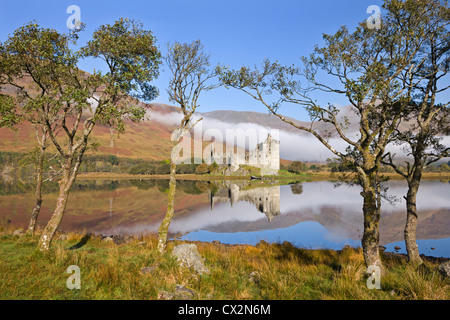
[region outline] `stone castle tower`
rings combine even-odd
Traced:
[[[276,140],[269,133],[265,141],[260,143],[253,152],[249,152],[247,162],[250,165],[261,168],[261,175],[273,175],[278,174],[278,170],[280,169],[280,164],[279,149],[280,142]]]
[[[276,140],[269,133],[266,140],[258,144],[255,149],[247,154],[240,152],[227,152],[225,157],[221,154],[216,153],[213,145],[211,145],[210,154],[209,154],[211,163],[215,161],[216,163],[220,164],[224,163],[227,164],[231,172],[238,170],[240,165],[250,165],[261,169],[261,175],[277,175],[280,168],[280,142]]]

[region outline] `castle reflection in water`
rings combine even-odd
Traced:
[[[210,200],[211,210],[213,210],[216,203],[225,202],[230,202],[231,206],[235,203],[242,201],[246,201],[255,205],[259,212],[264,213],[270,222],[275,216],[280,215],[280,186],[256,187],[249,188],[249,185],[232,183],[223,183],[226,184],[214,192],[210,192]]]

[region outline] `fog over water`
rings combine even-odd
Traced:
[[[261,240],[273,242],[289,241],[296,245],[309,248],[322,248],[341,249],[344,245],[359,246],[363,228],[362,203],[359,186],[339,185],[326,181],[301,183],[301,193],[293,193],[293,185],[284,185],[265,188],[254,188],[250,191],[243,189],[236,191],[232,185],[230,189],[220,189],[217,194],[211,197],[210,203],[186,215],[175,216],[170,225],[169,232],[172,236],[181,235],[182,239],[206,241],[217,240],[226,243],[242,243],[255,244]],[[423,181],[417,199],[419,216],[418,239],[425,242],[421,245],[428,255],[450,256],[450,196],[450,183],[435,181]],[[383,201],[380,225],[380,244],[385,245],[392,250],[394,246],[389,244],[402,242],[406,214],[403,196],[406,192],[406,184],[402,181],[391,181],[387,183],[389,196],[394,197],[394,202]],[[119,226],[107,231],[111,233],[134,233],[157,232],[160,223]],[[429,245],[426,241],[431,241],[435,244]],[[404,251],[404,245],[400,245]]]

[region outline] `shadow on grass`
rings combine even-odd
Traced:
[[[82,247],[88,242],[91,237],[92,234],[90,233],[88,233],[81,238],[79,242],[72,246],[67,249],[69,250],[73,250],[78,249]]]
[[[275,258],[280,261],[287,260],[285,261],[297,260],[300,264],[305,265],[316,265],[323,264],[328,266],[335,271],[339,272],[341,270],[343,257],[342,256],[342,251],[326,250],[314,250],[308,249],[298,248],[289,243],[284,242],[283,244],[277,244],[273,245],[274,249],[276,253]]]

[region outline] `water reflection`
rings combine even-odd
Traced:
[[[208,241],[218,240],[224,243],[256,243],[261,240],[282,242],[286,240],[303,247],[340,249],[345,245],[360,246],[363,222],[361,210],[362,204],[359,188],[345,185],[336,188],[334,184],[326,181],[298,183],[283,185],[268,181],[178,181],[174,217],[169,229],[169,236],[185,239]],[[117,181],[78,181],[70,196],[66,214],[61,225],[62,230],[83,230],[105,234],[131,234],[147,232],[156,232],[164,216],[167,205],[168,180],[123,180]],[[429,255],[450,257],[450,183],[436,181],[423,181],[418,196],[419,219],[417,233],[420,252]],[[390,194],[399,199],[394,205],[383,202],[380,224],[380,243],[393,251],[394,244],[402,248],[400,252],[404,251],[403,232],[406,217],[403,196],[406,192],[406,185],[401,181],[392,181],[388,184]],[[26,226],[33,206],[33,188],[25,184],[10,185],[0,185],[0,223],[6,223],[9,219],[12,223]],[[57,193],[50,184],[45,190],[44,203],[38,224],[45,225],[52,211]]]
[[[172,231],[185,234],[182,239],[209,241],[217,240],[226,243],[246,243],[255,244],[261,240],[270,241],[289,241],[297,245],[310,248],[325,248],[340,249],[345,245],[360,246],[363,221],[361,210],[362,203],[358,187],[343,185],[337,188],[331,182],[321,181],[294,185],[254,189],[260,196],[252,193],[252,199],[264,199],[265,194],[275,194],[276,211],[279,212],[275,218],[265,219],[245,202],[236,203],[232,197],[228,196],[230,204],[215,205],[213,212],[201,210],[188,217],[180,218],[173,222]],[[424,254],[450,257],[450,248],[448,239],[450,235],[450,189],[449,184],[436,181],[424,181],[418,195],[419,224],[417,232],[419,248]],[[389,193],[398,200],[392,204],[386,201],[382,205],[382,215],[380,223],[380,244],[387,246],[387,250],[394,251],[392,243],[396,242],[404,252],[403,231],[406,217],[403,196],[406,192],[406,185],[399,181],[388,182]]]
[[[240,187],[238,184],[234,183],[225,182],[221,188],[214,192],[210,192],[211,206],[211,210],[214,210],[214,204],[222,202],[230,202],[232,208],[234,203],[243,202],[248,202],[254,205],[258,211],[265,214],[269,222],[276,216],[280,215],[280,186],[260,187],[257,185],[253,185],[253,187],[249,189],[249,184],[244,184],[244,187]]]

